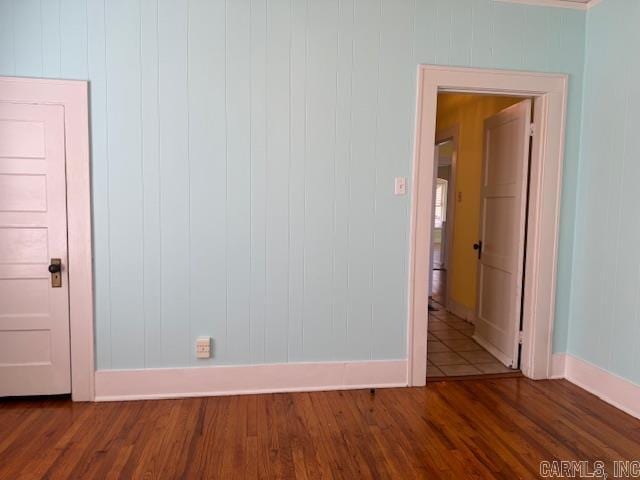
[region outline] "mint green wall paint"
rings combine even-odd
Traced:
[[[574,276],[568,349],[570,353],[623,377],[640,384],[640,252],[640,219],[638,215],[640,168],[640,142],[638,114],[640,110],[640,59],[634,54],[629,55],[640,42],[640,3],[633,0],[605,1],[589,10],[587,21],[587,38],[581,155],[574,260]]]
[[[571,74],[559,265],[555,350],[564,351],[566,345],[581,107],[585,12],[500,3],[489,0],[56,0],[0,0],[0,74],[88,79],[91,83],[91,110],[97,354],[98,368],[122,368],[326,360],[406,358],[407,275],[410,196],[393,197],[393,176],[411,176],[417,63],[564,72]],[[194,339],[201,334],[214,337],[215,358],[205,362],[194,359]]]

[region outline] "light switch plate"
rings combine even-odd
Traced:
[[[406,193],[406,177],[396,177],[395,179],[394,190],[394,194],[397,195],[405,195]]]

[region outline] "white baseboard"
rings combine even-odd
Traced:
[[[449,297],[447,305],[447,310],[451,313],[475,325],[476,316],[475,311],[450,298]]]
[[[635,417],[640,419],[640,386],[630,381],[603,369],[584,360],[569,354],[554,354],[552,370],[552,378],[565,378],[569,381],[597,396],[609,404]],[[563,366],[564,374],[560,377],[560,370]]]
[[[95,374],[95,401],[115,401],[247,394],[378,388],[407,386],[407,360],[391,360],[386,361],[334,362],[300,363],[237,366],[223,366],[121,370],[98,370]]]

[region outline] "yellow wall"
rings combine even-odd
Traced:
[[[480,216],[480,196],[483,142],[483,128],[484,120],[503,109],[520,101],[520,98],[491,96],[483,96],[467,94],[444,94],[438,94],[437,129],[439,131],[458,125],[459,131],[456,180],[455,213],[453,231],[453,248],[451,254],[451,263],[449,267],[447,287],[453,300],[475,312],[477,289],[477,255],[472,246],[478,239]]]

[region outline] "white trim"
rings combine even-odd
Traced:
[[[90,174],[88,98],[88,85],[87,81],[65,80],[54,80],[8,77],[0,77],[0,101],[15,103],[63,105],[64,109],[66,162],[68,245],[68,264],[72,397],[74,401],[93,401],[94,390],[93,288]]]
[[[97,370],[95,378],[96,392],[95,401],[113,401],[248,394],[378,388],[407,387],[407,360],[390,360],[386,361],[294,363],[239,366],[225,366],[129,370]]]
[[[640,419],[640,385],[634,383],[613,373],[607,371],[591,363],[570,354],[557,354],[553,356],[558,366],[563,365],[564,377],[569,381],[595,395],[604,401],[621,410],[635,417]]]
[[[591,0],[588,2],[582,3],[569,0],[493,0],[498,2],[519,4],[539,6],[560,8],[580,10],[585,11],[600,3],[603,0]]]
[[[550,379],[562,379],[566,377],[566,354],[553,354],[551,368]]]
[[[432,222],[431,202],[433,186],[434,145],[436,124],[437,96],[439,91],[448,91],[503,94],[512,96],[535,97],[534,118],[537,134],[533,137],[528,222],[526,264],[523,314],[525,327],[523,334],[521,368],[524,375],[534,379],[549,378],[551,367],[552,343],[556,288],[557,257],[568,76],[556,74],[420,65],[418,69],[418,87],[414,154],[409,267],[408,344],[408,377],[410,386],[426,385],[426,375],[428,304],[429,252],[427,246],[431,244],[430,226]]]

